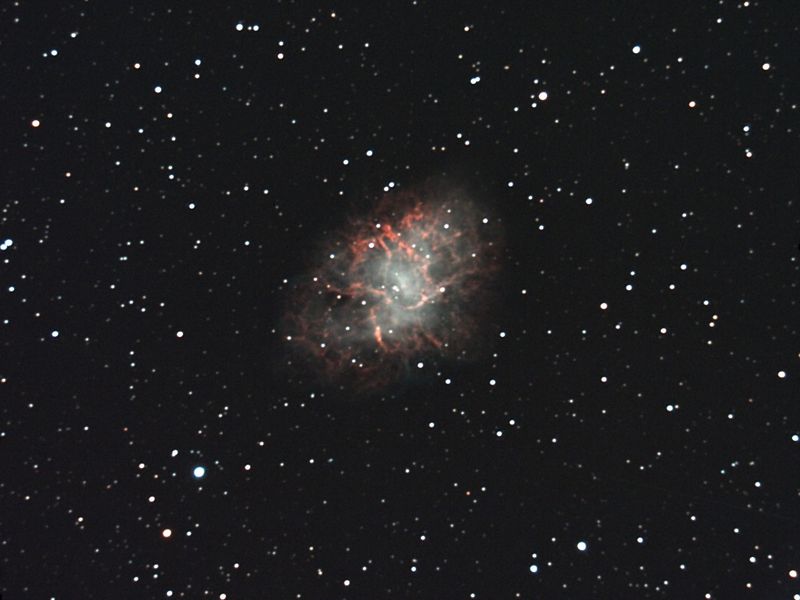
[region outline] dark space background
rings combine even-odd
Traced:
[[[800,598],[800,442],[798,129],[800,22],[792,2],[633,3],[440,3],[421,1],[321,4],[310,2],[228,3],[5,2],[0,10],[0,150],[2,193],[0,220],[0,590],[5,598],[433,598]],[[285,365],[285,347],[277,331],[288,282],[315,262],[309,252],[356,210],[370,210],[390,181],[405,189],[442,174],[464,184],[504,225],[505,247],[498,274],[499,302],[484,313],[486,342],[469,362],[440,360],[434,370],[363,396],[345,386],[315,389]]]

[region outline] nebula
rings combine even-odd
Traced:
[[[394,190],[384,195],[370,215],[350,219],[339,231],[327,237],[309,274],[291,286],[281,333],[295,364],[300,365],[309,376],[366,387],[379,387],[430,361],[467,358],[487,321],[494,276],[497,270],[501,237],[498,221],[482,210],[461,190],[430,186],[408,191]]]

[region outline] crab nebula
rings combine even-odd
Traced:
[[[494,278],[498,269],[501,240],[499,221],[482,211],[464,192],[451,188],[394,190],[384,195],[370,214],[349,219],[337,232],[325,236],[307,274],[290,286],[281,334],[290,351],[291,362],[309,377],[367,387],[379,387],[425,365],[450,360],[470,360],[492,319]]]

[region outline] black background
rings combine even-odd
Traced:
[[[0,154],[3,191],[0,238],[13,240],[0,254],[1,588],[6,598],[789,598],[800,593],[798,531],[798,170],[798,24],[792,3],[650,3],[435,3],[431,2],[194,4],[6,3],[0,11]],[[497,280],[501,301],[485,313],[481,331],[491,339],[469,363],[438,361],[435,368],[366,396],[345,387],[313,390],[285,365],[286,349],[276,330],[286,306],[287,282],[308,272],[325,240],[355,212],[368,212],[390,181],[406,190],[443,174],[467,188],[503,224],[505,248]],[[191,475],[197,464],[208,470],[201,481]]]

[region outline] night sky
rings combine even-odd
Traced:
[[[5,599],[369,599],[800,598],[800,322],[799,89],[800,27],[793,2],[734,1],[675,3],[611,3],[302,2],[161,4],[74,2],[5,2],[0,10],[2,210],[0,214],[0,591]]]

